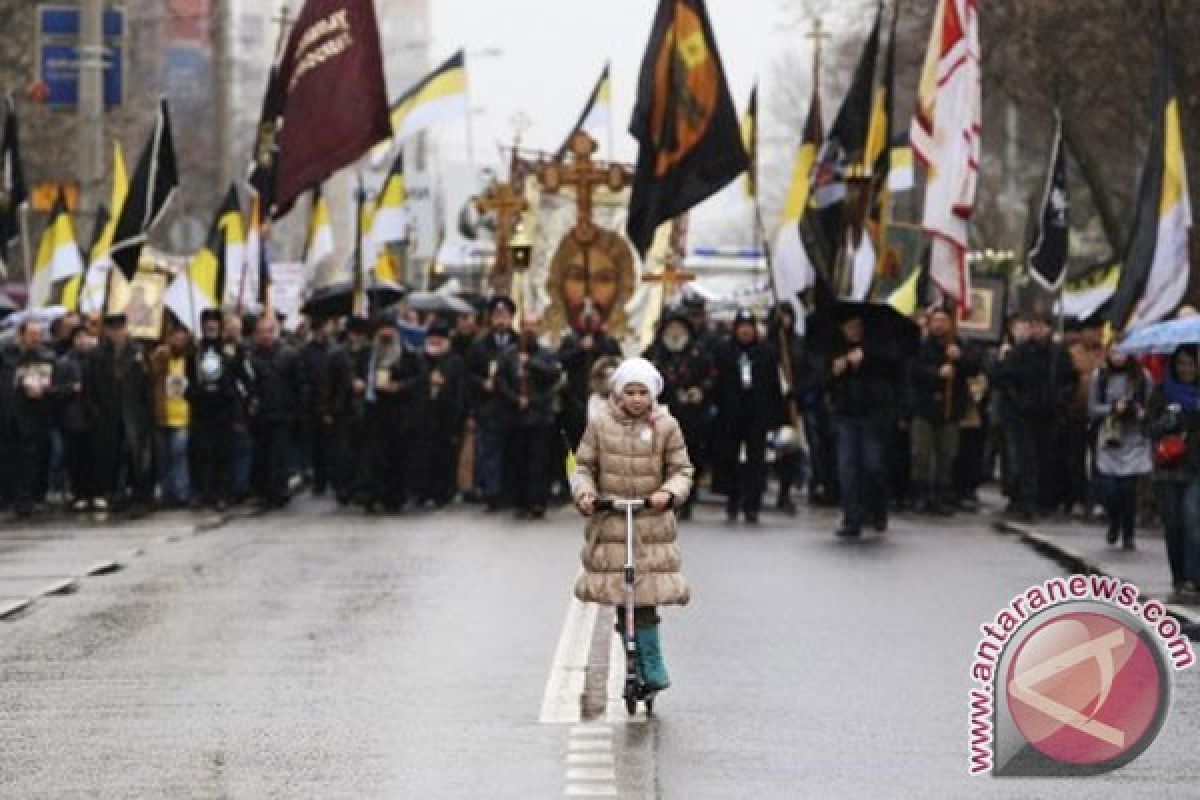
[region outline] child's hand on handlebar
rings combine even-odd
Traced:
[[[672,505],[673,497],[669,492],[660,490],[651,495],[650,500],[650,504],[655,511],[661,512],[666,510]]]
[[[580,513],[585,516],[591,516],[595,510],[596,496],[591,493],[585,493],[580,495],[576,501],[576,505]]]

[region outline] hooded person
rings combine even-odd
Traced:
[[[610,399],[604,413],[589,422],[578,450],[572,486],[577,508],[588,518],[582,555],[583,573],[576,582],[575,595],[580,601],[617,606],[617,627],[623,631],[625,623],[623,566],[626,559],[626,524],[623,510],[597,511],[597,499],[649,499],[650,507],[635,516],[634,545],[635,570],[634,625],[644,682],[651,693],[670,686],[660,640],[658,606],[687,604],[692,593],[682,573],[682,556],[677,540],[677,523],[674,510],[691,492],[694,475],[683,434],[677,421],[656,399],[664,390],[665,380],[652,363],[641,357],[623,362],[612,374]]]
[[[714,373],[715,418],[714,489],[726,495],[726,514],[729,522],[735,522],[741,512],[749,524],[757,523],[766,484],[766,449],[768,432],[780,426],[785,418],[778,359],[775,352],[760,336],[756,316],[747,309],[740,309],[734,318],[732,335],[723,342],[716,355]]]
[[[683,432],[691,461],[699,474],[707,463],[707,445],[710,434],[710,412],[714,375],[714,362],[711,354],[703,348],[701,339],[696,336],[691,317],[682,309],[671,309],[663,316],[654,341],[645,353],[645,357],[654,364],[663,376],[664,388],[657,400],[666,406],[679,423]],[[691,516],[694,497],[689,495],[679,510],[681,518],[687,519]]]

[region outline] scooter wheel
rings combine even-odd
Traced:
[[[644,701],[647,715],[651,715],[654,713],[654,709],[655,695],[648,695]]]

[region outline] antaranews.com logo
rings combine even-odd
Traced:
[[[1105,575],[1074,575],[1048,580],[1019,594],[985,626],[971,665],[971,676],[976,685],[969,692],[970,773],[1003,776],[1080,776],[1101,774],[1124,766],[1144,752],[1159,733],[1168,713],[1173,673],[1194,664],[1194,651],[1179,622],[1156,599],[1143,602],[1137,586]]]

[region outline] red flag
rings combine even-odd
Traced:
[[[328,178],[334,172],[354,162],[376,144],[392,136],[378,27],[373,0],[307,0],[292,30],[280,66],[279,79],[284,98],[283,122],[280,132],[279,169],[275,216],[285,214],[299,195]]]

